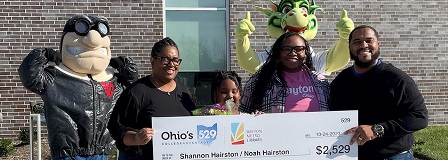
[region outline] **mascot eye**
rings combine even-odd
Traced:
[[[308,9],[305,7],[301,7],[301,9],[305,11],[307,13],[308,13]]]
[[[101,35],[105,35],[109,33],[109,29],[107,25],[101,22],[99,23],[98,24],[98,31],[99,31]]]
[[[292,7],[290,6],[285,6],[282,11],[282,13],[286,14],[287,13],[291,11],[292,9]]]
[[[83,20],[79,20],[81,21],[77,21],[75,24],[75,31],[80,35],[85,35],[89,32],[90,28],[90,27],[89,23]]]

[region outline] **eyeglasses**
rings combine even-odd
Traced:
[[[281,48],[281,52],[285,54],[289,54],[293,52],[294,51],[295,53],[299,53],[303,52],[306,48],[305,46],[297,46],[293,47],[287,46],[285,46]]]
[[[364,45],[364,42],[368,44],[373,44],[377,41],[374,39],[369,39],[371,38],[365,40],[361,40],[357,39],[352,41],[352,44],[355,45]]]
[[[163,65],[167,65],[172,62],[173,62],[174,66],[179,66],[181,64],[182,60],[183,59],[176,58],[170,59],[167,57],[162,57],[156,56],[153,58],[159,59],[162,63]]]

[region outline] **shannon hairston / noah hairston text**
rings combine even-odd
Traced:
[[[198,159],[215,158],[219,158],[238,157],[247,157],[266,156],[273,156],[284,155],[288,155],[290,154],[289,150],[264,150],[260,151],[258,150],[256,151],[241,151],[240,153],[236,152],[217,152],[207,153],[189,154],[181,153],[180,155],[180,159]]]
[[[209,154],[210,153],[189,154],[181,153],[180,155],[180,159],[194,159],[211,158],[221,158],[234,157],[238,157],[239,155],[239,153],[237,152],[213,152]]]
[[[282,155],[286,155],[290,154],[289,150],[262,150],[261,152],[257,150],[258,151],[243,151],[243,156],[246,157],[261,156],[265,156]]]

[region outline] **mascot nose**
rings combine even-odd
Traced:
[[[83,37],[82,41],[87,45],[93,48],[94,48],[102,44],[102,40],[103,36],[102,38],[101,36],[98,32],[94,30],[90,30],[88,34],[84,37]]]

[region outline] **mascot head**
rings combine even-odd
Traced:
[[[315,37],[317,33],[318,25],[317,20],[314,14],[317,9],[320,9],[320,6],[315,5],[314,0],[281,0],[279,4],[277,4],[270,0],[270,5],[271,10],[258,7],[257,8],[268,16],[268,25],[267,29],[268,33],[271,37],[276,39],[284,33],[289,31],[294,32],[299,32],[305,39],[309,41]]]
[[[66,22],[63,32],[63,34],[60,45],[60,51],[62,55],[62,63],[67,67],[76,73],[89,74],[98,74],[106,70],[109,64],[111,58],[110,41],[108,35],[110,32],[109,24],[106,18],[98,16],[75,15]]]

